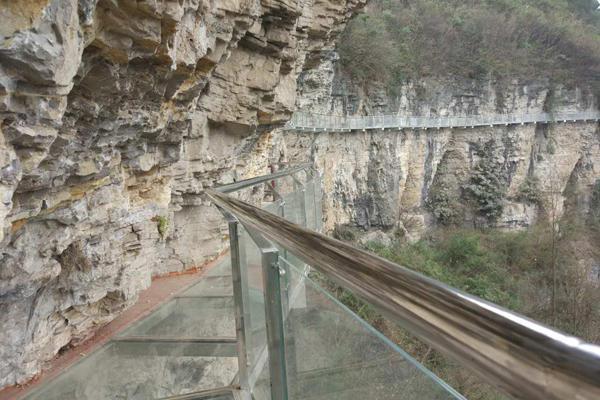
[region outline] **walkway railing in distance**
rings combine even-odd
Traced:
[[[430,129],[453,128],[465,128],[474,127],[542,123],[548,123],[588,121],[598,121],[600,117],[600,111],[590,111],[570,112],[514,114],[480,115],[451,117],[435,116],[410,116],[388,115],[352,116],[340,116],[298,112],[294,113],[291,120],[286,124],[286,130],[331,131],[344,131],[382,129]]]
[[[312,164],[308,163],[304,163],[283,169],[272,174],[251,178],[229,184],[216,188],[217,191],[225,193],[230,193],[271,181],[284,177],[292,176],[301,171],[310,171],[312,168]]]
[[[600,347],[586,343],[493,304],[462,292],[350,245],[297,225],[275,215],[216,191],[206,191],[207,195],[221,208],[235,217],[248,229],[265,238],[362,298],[430,345],[452,357],[510,396],[520,399],[558,400],[571,399],[600,399]]]

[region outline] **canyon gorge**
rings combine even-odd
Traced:
[[[271,168],[311,161],[322,175],[324,228],[329,231],[340,225],[397,232],[414,242],[432,227],[458,221],[468,225],[516,229],[527,227],[555,212],[560,216],[571,211],[587,216],[595,206],[595,190],[600,197],[600,130],[598,122],[514,125],[497,127],[417,130],[398,129],[344,132],[297,132],[283,127],[295,110],[336,115],[400,114],[405,115],[473,115],[598,110],[598,99],[588,88],[552,84],[546,80],[433,78],[406,81],[392,93],[384,85],[358,86],[339,65],[335,42],[348,20],[365,5],[366,0],[29,0],[0,2],[0,14],[6,23],[0,29],[0,200],[0,387],[23,383],[37,374],[61,349],[82,342],[136,301],[139,292],[148,287],[153,277],[198,267],[227,250],[227,228],[218,210],[201,195],[204,189],[271,172]],[[502,205],[492,219],[461,199],[481,171],[496,178],[502,189],[493,200]],[[594,267],[598,260],[583,260]]]

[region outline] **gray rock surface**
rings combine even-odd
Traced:
[[[148,286],[153,275],[190,268],[210,259],[224,249],[226,234],[219,212],[199,196],[204,188],[263,173],[275,155],[273,128],[287,120],[295,106],[297,75],[318,64],[322,49],[329,49],[348,18],[365,0],[29,0],[1,2],[0,12],[0,294],[0,387],[27,381],[64,346],[83,340],[136,300],[137,293]],[[160,221],[166,222],[167,231],[159,232]]]

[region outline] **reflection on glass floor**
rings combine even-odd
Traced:
[[[222,336],[235,337],[235,324],[233,312],[234,301],[232,297],[198,297],[178,297],[163,306],[153,314],[124,331],[120,336],[179,337],[217,337]]]
[[[236,351],[231,272],[229,259],[227,258],[209,271],[200,281],[121,333],[106,345],[74,365],[55,379],[29,395],[26,399],[45,400],[158,399],[232,385],[238,371]],[[218,400],[233,399],[231,393],[218,393],[207,398]],[[199,397],[190,395],[190,399]]]

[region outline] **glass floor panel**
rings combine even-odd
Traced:
[[[163,398],[157,400],[235,400],[243,397],[238,396],[234,395],[234,393],[241,393],[240,391],[232,388],[220,388],[218,389],[191,393],[189,394],[181,395],[174,397]],[[245,395],[243,398],[248,399]]]
[[[232,280],[230,275],[213,275],[211,276],[207,275],[204,279],[181,294],[184,296],[196,296],[200,297],[215,296],[233,296]]]
[[[204,276],[206,277],[221,276],[226,276],[231,277],[231,271],[230,256],[226,254],[225,258],[216,265],[208,270]]]
[[[57,378],[39,390],[31,394],[27,399],[34,400],[63,400],[67,399],[88,400],[110,399],[121,400],[155,399],[230,385],[237,371],[237,357],[189,356],[189,352],[184,349],[176,353],[187,355],[165,355],[158,351],[153,351],[151,347],[145,347],[142,352],[128,343],[112,342],[106,346],[82,360]]]
[[[206,397],[207,396],[192,397],[194,396],[187,397],[183,400],[235,400],[235,397],[231,394],[221,394],[223,395],[218,395]]]
[[[163,337],[196,338],[209,337],[235,337],[234,297],[178,297],[168,302],[150,315],[119,334],[119,336],[140,336]]]
[[[161,399],[166,397],[197,392],[231,385],[238,371],[236,344],[219,338],[235,338],[234,302],[231,293],[231,277],[230,258],[226,257],[201,277],[200,281],[118,335],[109,343],[68,368],[56,378],[38,388],[24,398],[31,400],[64,400],[68,399],[87,400]],[[217,400],[233,399],[231,393],[219,393],[210,398]]]

